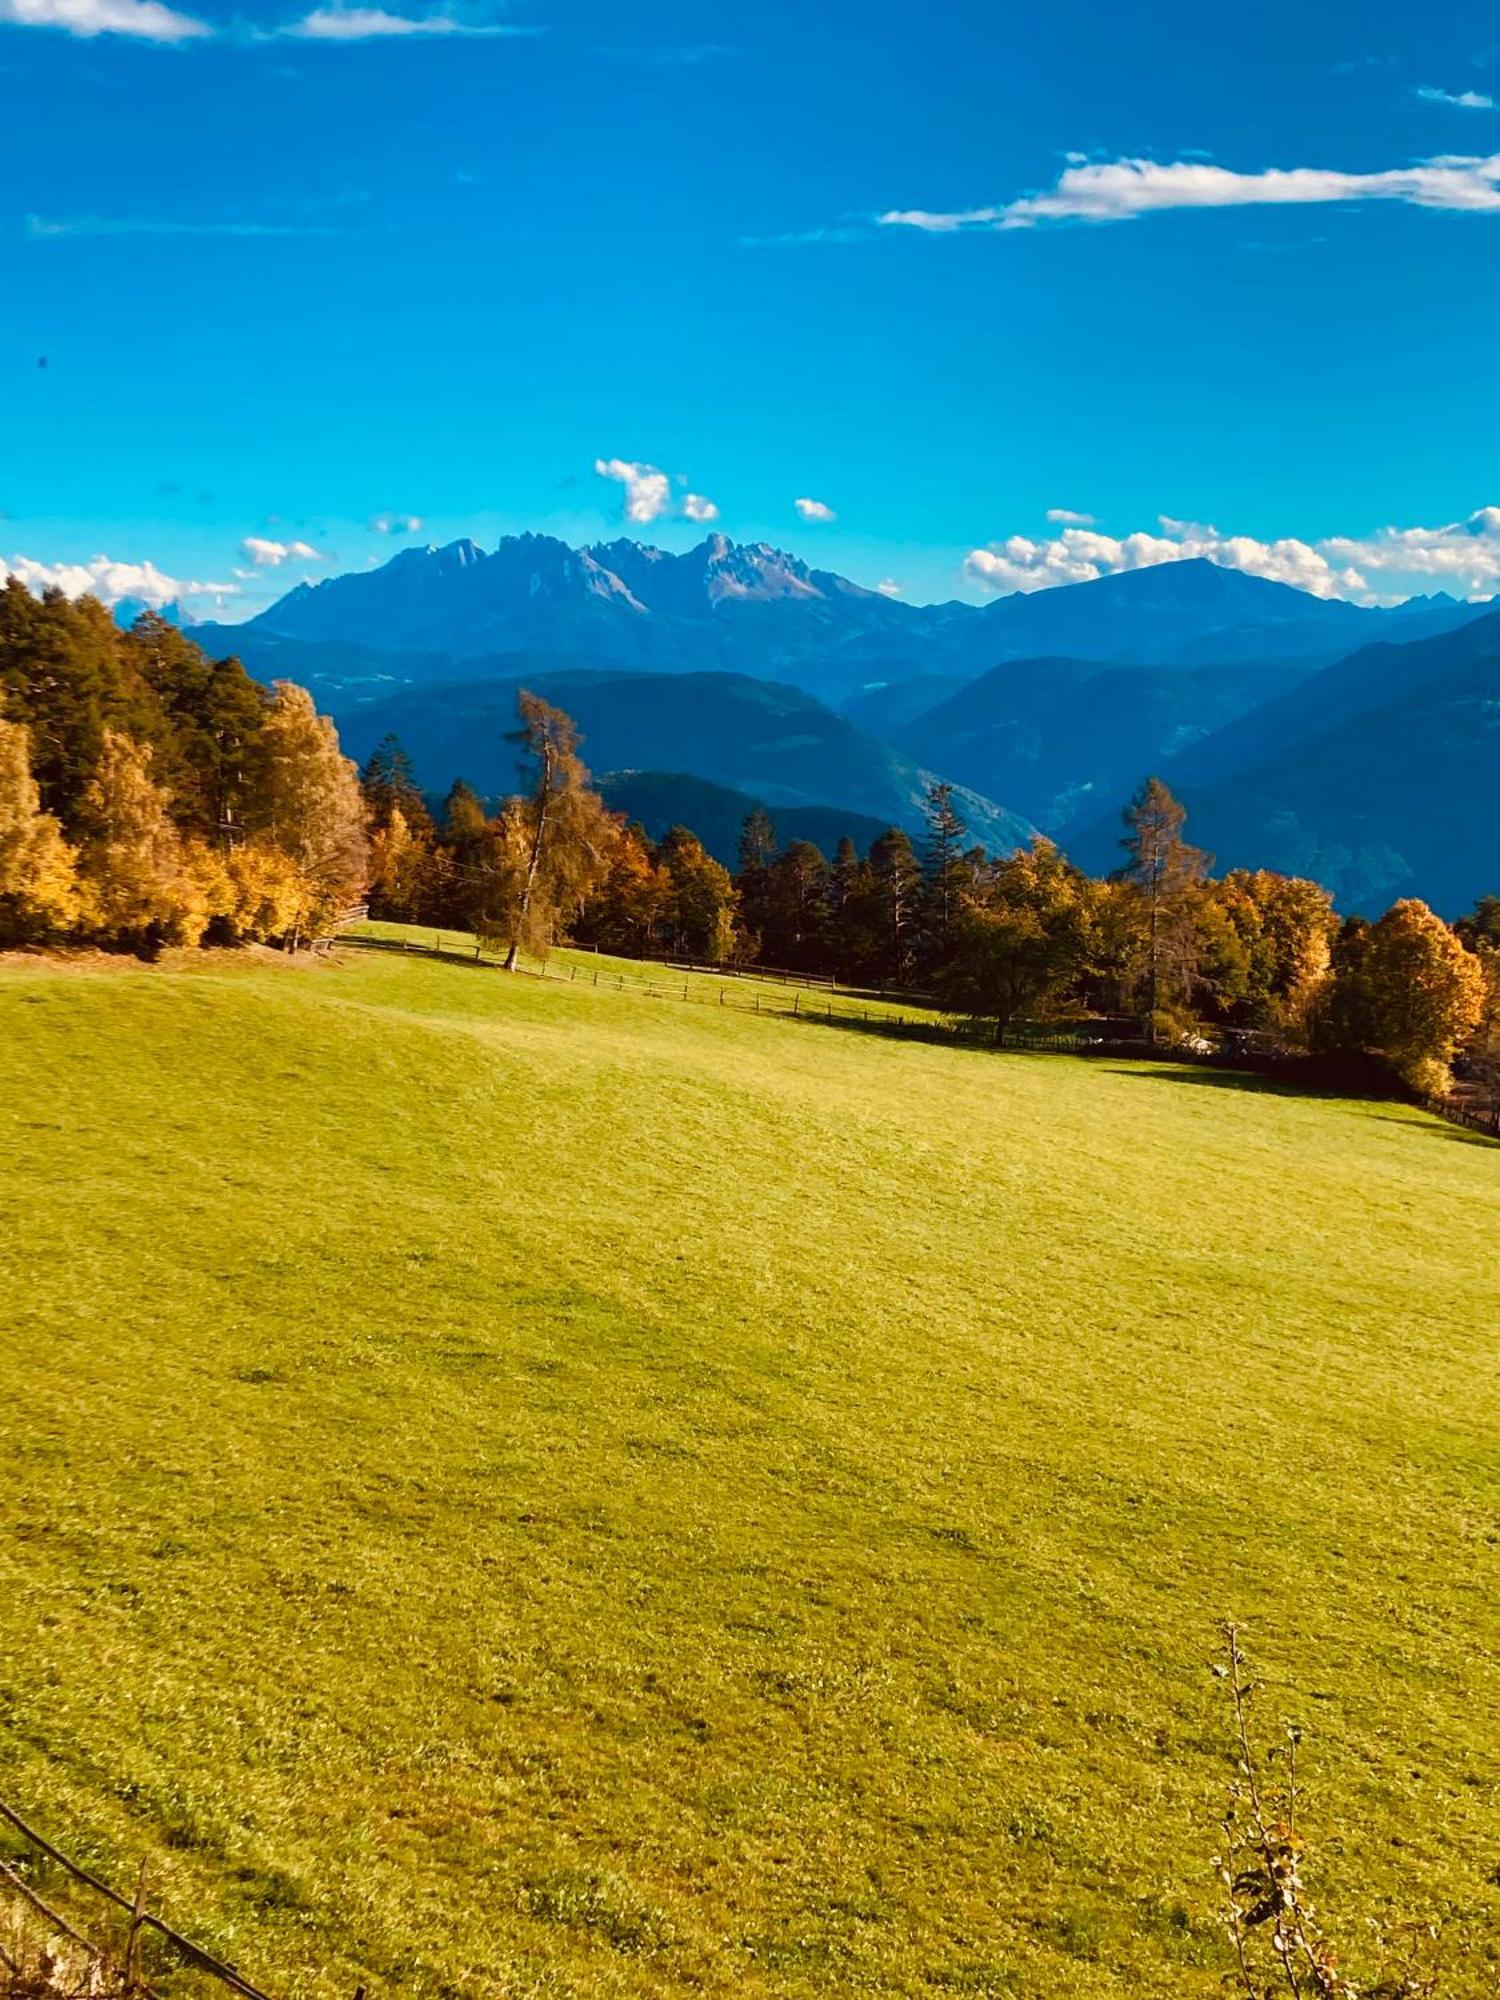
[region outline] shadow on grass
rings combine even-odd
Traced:
[[[1500,1148],[1500,1139],[1413,1105],[1401,1116],[1394,1107],[1396,1100],[1363,1098],[1347,1091],[1291,1082],[1257,1073],[1199,1067],[1106,1064],[1111,1073],[1133,1079],[1273,1095],[1280,1097],[1329,1102],[1351,1102],[1371,1106],[1369,1115],[1382,1122],[1395,1124],[1410,1132],[1491,1149]],[[1379,1104],[1390,1104],[1393,1108],[1374,1109]]]
[[[1256,1072],[1183,1065],[1164,1060],[1159,1062],[1144,1058],[1127,1065],[1106,1059],[1099,1060],[1099,1066],[1116,1075],[1133,1079],[1303,1099],[1346,1097],[1347,1093],[1323,1090]]]
[[[923,1019],[915,1016],[897,1017],[864,1016],[836,1011],[832,1014],[810,1007],[795,1014],[789,1009],[765,1009],[768,1015],[821,1029],[833,1029],[890,1040],[913,1041],[948,1047],[994,1050],[993,1038],[985,1033],[976,1033],[963,1024],[952,1026],[939,1019]]]

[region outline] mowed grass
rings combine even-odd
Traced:
[[[929,1047],[723,1009],[355,951],[314,967],[208,955],[167,968],[1,970],[0,1795],[117,1877],[150,1856],[157,1903],[279,1995],[641,1995],[1207,1996],[1223,1990],[1210,1859],[1228,1763],[1227,1721],[1208,1667],[1220,1618],[1237,1614],[1268,1680],[1262,1722],[1303,1721],[1315,1899],[1360,1952],[1367,1915],[1439,1916],[1447,2000],[1482,2000],[1500,1985],[1500,1549],[1500,1149],[1405,1109],[1285,1096],[1207,1072]]]

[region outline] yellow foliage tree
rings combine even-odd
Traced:
[[[386,819],[370,837],[369,882],[374,913],[401,921],[416,921],[421,917],[432,870],[432,848],[413,828],[400,804],[391,804]]]
[[[118,731],[106,730],[96,771],[85,791],[80,819],[84,837],[78,867],[84,902],[81,927],[102,939],[149,953],[168,943],[199,943],[211,915],[203,859],[189,854],[169,816],[167,797],[150,776],[151,749]]]
[[[304,916],[286,933],[294,942],[300,929],[321,930],[363,892],[368,880],[369,853],[366,835],[366,809],[354,763],[342,755],[333,722],[318,714],[308,691],[284,680],[278,684],[262,730],[260,783],[246,813],[253,831],[288,857],[300,872],[306,891]]]
[[[316,913],[316,898],[301,870],[287,854],[266,839],[254,838],[239,844],[230,854],[224,867],[230,894],[225,917],[230,936],[240,942],[277,942],[308,928]]]
[[[1359,965],[1360,996],[1369,1046],[1379,1049],[1407,1083],[1429,1094],[1442,1095],[1450,1086],[1453,1054],[1482,1021],[1486,985],[1480,962],[1425,903],[1411,898],[1395,904],[1367,933]]]
[[[40,793],[31,772],[29,733],[25,726],[0,718],[0,942],[21,942],[67,931],[77,920],[80,905],[73,848],[64,840],[57,818],[40,810]]]

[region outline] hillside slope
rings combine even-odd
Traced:
[[[1451,919],[1500,886],[1500,620],[1495,620],[1488,652],[1290,748],[1284,755],[1215,786],[1187,788],[1193,835],[1218,855],[1220,865],[1262,866],[1310,875],[1329,887],[1343,910],[1375,916],[1399,896],[1418,895]]]
[[[588,766],[597,773],[626,770],[677,771],[760,797],[773,806],[832,806],[919,832],[928,772],[794,688],[735,674],[653,676],[612,673],[527,675],[524,684],[567,710],[580,723]],[[440,791],[460,775],[488,796],[515,784],[515,750],[506,738],[515,726],[515,679],[417,689],[341,716],[342,737],[352,754],[363,759],[387,731],[402,738],[424,786]],[[1030,823],[987,798],[967,793],[961,803],[975,839],[998,851],[1010,848],[1029,837]]]
[[[1367,1913],[1436,1909],[1445,2000],[1489,2000],[1500,1893],[1493,1880],[1500,1688],[1491,1533],[1500,1508],[1496,1151],[1411,1112],[1301,1100],[1190,1072],[940,1050],[723,1010],[400,959],[307,968],[203,957],[181,969],[0,967],[0,1266],[8,1328],[0,1349],[0,1656],[6,1660],[5,1794],[117,1878],[148,1858],[157,1901],[274,1992],[688,2000],[1004,1992],[1046,2000],[1210,2000],[1225,1971],[1208,1856],[1227,1769],[1225,1719],[1205,1665],[1226,1611],[1245,1619],[1282,1712],[1303,1716],[1320,1906],[1357,1940]]]
[[[601,794],[612,809],[643,825],[649,837],[659,841],[674,824],[690,828],[713,856],[732,869],[738,866],[740,837],[746,817],[765,801],[752,795],[684,774],[647,770],[606,774],[598,781]],[[772,815],[780,850],[799,840],[811,841],[831,859],[841,839],[848,836],[862,854],[888,828],[885,821],[829,806],[781,806]]]
[[[945,701],[891,730],[891,740],[910,756],[967,784],[1004,797],[1050,834],[1066,836],[1065,830],[1082,816],[1090,819],[1106,808],[1120,809],[1143,778],[1180,754],[1186,746],[1305,679],[1305,665],[1270,661],[1194,668],[1107,666],[1095,661],[1050,658],[1005,663],[952,693]]]

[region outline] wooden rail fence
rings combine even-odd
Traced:
[[[128,1897],[73,1860],[26,1821],[14,1808],[0,1799],[0,1817],[36,1853],[43,1856],[79,1884],[128,1916],[125,1948],[119,1959],[123,1992],[147,1995],[152,1991],[139,1972],[142,1935],[149,1931],[160,1937],[181,1960],[204,1973],[244,2000],[269,2000],[269,1996],[232,1967],[190,1939],[146,1906],[146,1867],[142,1863],[134,1895]],[[16,1867],[0,1859],[0,1878],[18,1897],[98,1963],[108,1956],[89,1936],[50,1905]]]

